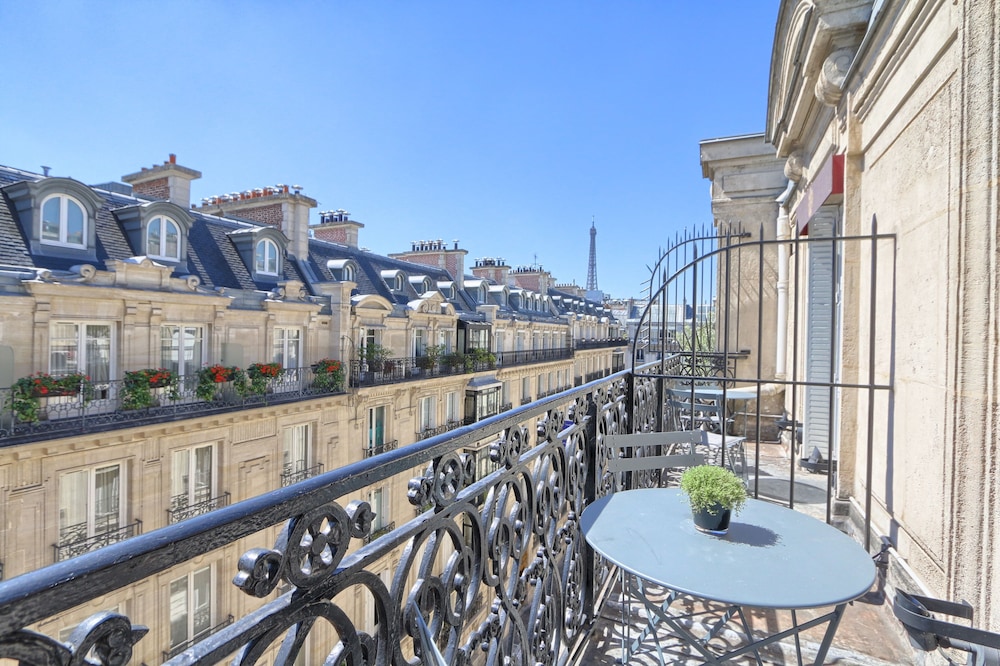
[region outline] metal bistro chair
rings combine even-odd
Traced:
[[[704,453],[697,452],[696,448],[705,444],[704,431],[678,431],[674,432],[641,433],[606,436],[606,443],[612,453],[607,470],[614,475],[615,490],[640,487],[675,486],[679,484],[679,475],[685,468],[704,464],[708,461]],[[630,474],[630,484],[624,481],[626,473]]]
[[[706,398],[699,398],[697,388],[693,391],[694,401],[692,401],[692,389],[667,389],[668,405],[672,413],[675,426],[678,430],[702,432],[701,441],[695,443],[695,452],[704,453],[708,461],[714,464],[721,464],[723,448],[725,449],[725,466],[748,484],[748,473],[745,447],[746,437],[727,434],[729,426],[733,420],[727,418],[725,408],[721,401],[714,396]]]
[[[679,485],[679,478],[684,469],[707,463],[705,455],[693,451],[704,444],[705,432],[698,430],[640,433],[606,436],[606,444],[612,453],[606,469],[613,474],[614,491],[647,487],[666,487]],[[647,600],[647,583],[634,576],[628,576],[619,568],[619,583],[623,598],[621,609],[623,662],[627,662],[645,640],[652,636],[662,662],[662,649],[656,629],[657,610],[664,612],[679,595],[676,591],[666,589],[664,599],[655,611]],[[630,617],[633,597],[641,600],[647,611],[646,625],[633,640],[631,636],[632,621]]]

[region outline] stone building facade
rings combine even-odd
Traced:
[[[325,212],[320,225],[308,224],[314,200],[285,185],[210,198],[197,207],[190,204],[190,183],[202,174],[171,159],[125,177],[121,183],[92,187],[74,180],[0,167],[0,386],[4,407],[0,417],[0,557],[4,579],[243,500],[457,426],[623,367],[624,343],[602,305],[551,293],[523,292],[511,299],[507,286],[429,265],[375,255],[357,247],[358,222]],[[157,663],[192,640],[251,610],[255,602],[230,584],[238,557],[252,546],[271,547],[278,527],[259,535],[263,542],[233,544],[45,623],[39,631],[61,637],[96,609],[116,608],[159,632],[138,643],[134,662]],[[376,533],[413,516],[406,483],[421,470],[412,470],[358,494],[374,508]],[[260,394],[241,397],[250,384],[205,381],[206,368],[282,364],[279,375],[262,381]],[[129,402],[128,372],[164,369],[174,378],[173,388],[150,385],[140,406]],[[53,382],[74,373],[85,375],[84,388],[11,398],[18,386]],[[317,391],[318,362],[328,360],[342,364],[343,384]],[[575,350],[580,323],[606,345]],[[311,226],[344,230],[343,244],[321,239]],[[355,599],[356,615],[375,618],[371,599]],[[490,471],[483,442],[473,450],[480,473]],[[461,284],[476,279],[481,294],[468,293]],[[386,572],[399,557],[397,552],[386,556]]]

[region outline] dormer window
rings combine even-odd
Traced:
[[[381,276],[387,287],[394,292],[403,292],[406,281],[406,277],[403,271],[393,269],[381,270]]]
[[[180,260],[180,231],[176,222],[169,217],[159,216],[149,221],[147,228],[146,254],[151,257],[167,259],[175,261]]]
[[[354,268],[351,264],[347,264],[343,267],[342,274],[342,281],[355,281],[355,275]]]
[[[48,197],[42,204],[41,235],[41,242],[45,243],[78,247],[86,247],[87,229],[88,218],[82,205],[75,199],[66,195],[59,194]]]
[[[279,256],[277,244],[269,239],[262,239],[255,245],[255,272],[259,274],[268,275],[278,275],[279,262],[278,258]]]

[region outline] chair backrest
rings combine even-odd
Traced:
[[[667,402],[674,415],[675,427],[685,430],[695,429],[707,426],[712,430],[720,430],[722,421],[726,418],[721,399],[717,393],[700,392],[696,386],[693,392],[690,387],[667,389]]]
[[[625,434],[627,435],[610,435],[606,437],[606,444],[615,451],[608,463],[608,471],[615,473],[629,471],[658,470],[689,467],[705,464],[707,458],[702,454],[694,453],[694,446],[704,442],[705,433],[699,430],[688,431]],[[668,454],[643,455],[642,448],[658,446]],[[682,450],[682,453],[672,453],[676,450]]]

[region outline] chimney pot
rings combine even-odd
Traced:
[[[169,155],[169,163],[172,164],[176,164],[176,155],[172,153],[170,154]]]

